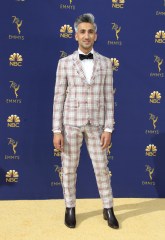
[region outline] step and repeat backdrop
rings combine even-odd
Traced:
[[[0,199],[52,199],[63,198],[61,183],[61,169],[60,152],[54,149],[52,142],[53,137],[52,130],[52,113],[56,68],[59,59],[67,56],[77,49],[77,43],[74,37],[74,20],[83,13],[93,13],[98,27],[98,39],[95,45],[95,50],[111,59],[114,72],[115,118],[115,130],[113,134],[112,142],[108,149],[107,154],[112,182],[114,197],[165,197],[165,176],[164,172],[165,166],[165,0],[156,0],[137,1],[130,0],[40,0],[2,0],[0,4]],[[77,198],[95,198],[99,197],[92,165],[85,145],[83,143],[78,171],[77,188]]]

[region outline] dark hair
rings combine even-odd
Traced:
[[[76,33],[78,29],[78,26],[79,24],[84,22],[89,23],[91,23],[94,27],[95,28],[95,32],[97,32],[97,26],[95,22],[95,18],[93,14],[89,13],[85,13],[87,14],[80,15],[76,20],[74,24],[74,28]]]

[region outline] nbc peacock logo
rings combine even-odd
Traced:
[[[155,43],[161,44],[165,44],[165,32],[162,30],[158,30],[160,31],[156,32],[155,37]]]
[[[112,0],[112,8],[117,8],[121,9],[124,8],[125,2],[125,0]]]
[[[120,64],[119,65],[119,60],[115,58],[111,58],[112,67],[113,71],[118,71],[119,66]]]
[[[16,128],[18,128],[20,123],[20,119],[19,116],[15,115],[12,115],[8,117],[7,122],[7,127]]]
[[[6,174],[6,182],[12,183],[15,182],[15,183],[18,182],[19,175],[17,171],[13,170],[9,170]]]
[[[10,66],[17,67],[21,67],[22,65],[23,60],[22,56],[18,53],[14,53],[10,55],[9,60],[10,61],[9,64]]]
[[[61,26],[60,31],[60,37],[63,38],[72,38],[73,29],[72,28],[70,25],[64,24],[66,25]]]
[[[146,151],[146,156],[151,157],[155,157],[157,152],[157,147],[153,144],[148,144],[150,145],[146,146],[145,153]]]
[[[161,93],[158,92],[158,91],[154,91],[150,94],[149,99],[150,97],[150,103],[156,104],[160,103],[161,97]]]

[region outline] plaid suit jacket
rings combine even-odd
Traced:
[[[77,50],[74,53],[64,58],[60,59],[58,65],[56,75],[56,80],[54,100],[53,109],[53,131],[58,130],[63,130],[63,125],[81,126],[86,125],[89,120],[92,125],[113,129],[114,121],[114,104],[113,81],[113,73],[111,61],[107,58],[94,51],[94,63],[93,72],[90,84],[87,83],[86,78],[83,71],[81,62],[79,59],[79,55]]]

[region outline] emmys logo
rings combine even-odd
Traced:
[[[111,142],[107,149],[107,157],[109,161],[111,159],[112,161],[114,157],[112,156],[111,155],[112,142]]]
[[[19,85],[13,81],[9,81],[10,85],[10,87],[13,91],[11,92],[14,92],[15,98],[16,99],[6,99],[6,103],[16,103],[17,104],[22,102],[22,100],[17,98],[19,97],[18,93],[19,89],[20,89],[20,85]]]
[[[125,0],[112,0],[112,8],[124,8],[124,6]]]
[[[55,148],[54,151],[54,156],[60,157],[61,155],[61,151]]]
[[[164,44],[165,44],[165,32],[160,30],[155,34],[155,43]]]
[[[162,65],[163,61],[164,60],[159,57],[155,55],[154,57],[155,57],[154,63],[155,61],[157,63],[158,71],[160,72],[161,71],[161,67],[160,66]]]
[[[148,165],[145,165],[146,169],[146,173],[147,171],[149,175],[149,180],[151,181],[142,181],[142,185],[146,185],[155,186],[156,185],[155,181],[152,181],[153,179],[154,168],[152,168]]]
[[[116,45],[121,46],[122,45],[122,41],[118,41],[119,39],[119,34],[121,30],[121,26],[120,28],[116,23],[112,23],[112,30],[116,31],[115,32],[115,36],[117,41],[114,41],[108,40],[108,45]]]
[[[20,35],[21,33],[21,29],[23,21],[16,17],[17,16],[12,16],[13,20],[13,22],[12,23],[16,25],[16,28],[19,35],[15,35],[9,35],[9,39],[12,40],[12,39],[17,40],[24,40],[24,36],[22,36]]]
[[[11,89],[12,87],[16,98],[18,98],[18,90],[20,89],[20,85],[17,85],[14,81],[10,81],[11,85],[10,86]]]
[[[14,182],[16,182],[14,183],[18,182],[18,179],[19,175],[17,171],[13,170],[9,170],[6,174],[6,182],[11,182],[9,183]]]
[[[153,121],[152,122],[153,129],[151,130],[152,129],[148,130],[145,130],[145,133],[148,134],[159,134],[159,130],[156,130],[157,126],[156,123],[157,125],[158,120],[158,116],[153,115],[155,114],[149,113],[149,120]]]
[[[60,4],[60,9],[69,10],[75,10],[75,5],[73,5],[73,0],[67,0],[68,4]]]
[[[22,24],[22,20],[21,20],[15,16],[12,16],[13,20],[13,23],[15,23],[17,28],[18,33],[20,34],[21,32],[20,27],[21,29]]]
[[[17,142],[13,139],[12,138],[8,138],[8,141],[9,139],[8,145],[11,145],[13,152],[14,156],[16,153],[16,148],[18,144],[18,142]]]
[[[111,58],[112,67],[113,71],[118,71],[119,64],[119,60],[118,60],[115,58]]]
[[[158,116],[155,116],[155,115],[151,113],[149,114],[150,116],[149,120],[152,120],[152,124],[155,130],[156,128],[156,124],[158,120]]]
[[[51,182],[51,186],[53,187],[56,186],[60,186],[62,182],[62,171],[61,167],[60,167],[57,165],[55,165],[55,172],[58,173],[60,181],[61,182]]]
[[[60,54],[60,59],[66,57],[67,57],[67,53],[64,51],[60,51],[61,55]]]
[[[153,178],[154,168],[152,168],[148,165],[146,165],[146,171],[147,171],[149,175],[150,180],[151,182]]]
[[[146,147],[145,152],[146,150],[146,156],[153,157],[154,156],[155,157],[156,156],[157,148],[154,144],[150,144]]]
[[[70,25],[66,25],[65,23],[65,25],[61,27],[60,32],[60,37],[65,38],[72,38],[73,29],[72,28]]]
[[[116,36],[117,41],[119,39],[119,35],[118,35],[121,30],[121,26],[120,28],[116,23],[112,23],[113,27],[112,25],[112,30],[115,30]]]
[[[159,56],[155,55],[154,58],[154,63],[156,63],[158,70],[158,72],[154,73],[156,72],[151,72],[150,75],[150,77],[164,77],[164,73],[160,71],[162,70],[161,67],[162,63],[163,65],[163,58],[162,60]]]
[[[20,156],[15,154],[18,152],[16,150],[18,145],[18,141],[16,141],[12,138],[8,138],[8,145],[10,145],[14,155],[5,155],[5,159],[8,160],[19,160],[20,158]]]
[[[17,128],[16,127],[18,128],[20,123],[20,118],[16,115],[12,115],[8,117],[7,122],[7,124],[8,122],[7,127]]]
[[[107,156],[110,156],[112,144],[112,141],[111,144],[108,146],[107,151]]]
[[[149,99],[150,97],[150,103],[152,103],[156,104],[160,103],[161,95],[158,91],[153,91],[150,95]]]
[[[10,64],[8,65],[16,67],[21,67],[22,65],[23,58],[22,57],[19,53],[14,53],[11,55],[10,56],[9,58]]]
[[[165,16],[165,11],[160,10],[162,11],[157,10],[156,13],[156,15],[163,16]],[[165,8],[165,0],[161,0],[162,2],[162,4]]]

